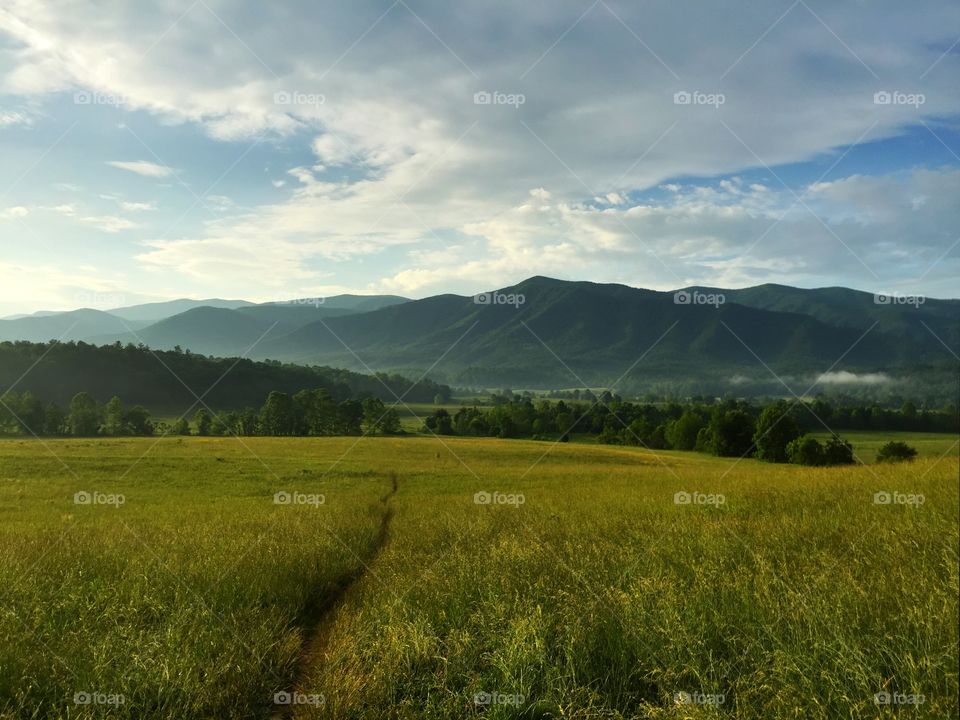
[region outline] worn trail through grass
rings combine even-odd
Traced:
[[[304,613],[303,625],[305,629],[303,645],[298,662],[293,686],[289,693],[291,700],[309,695],[303,686],[304,679],[309,670],[322,660],[329,642],[330,635],[340,609],[345,603],[358,582],[371,571],[371,567],[386,544],[393,515],[393,509],[389,503],[398,490],[399,484],[396,472],[390,472],[390,489],[379,499],[384,509],[377,533],[366,557],[359,559],[359,566],[334,580],[333,587],[323,592],[318,592]],[[296,716],[296,703],[292,702],[275,718],[292,718]]]

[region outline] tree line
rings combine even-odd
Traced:
[[[156,421],[142,405],[128,406],[116,395],[103,405],[87,392],[77,393],[65,408],[53,402],[43,403],[28,390],[21,394],[10,392],[0,397],[0,433],[33,436],[75,436],[79,437],[110,436],[197,435],[204,436],[227,435],[314,436],[376,434],[400,434],[402,430],[398,411],[375,396],[338,401],[323,388],[302,390],[292,395],[276,391],[270,392],[260,409],[248,407],[238,411],[213,412],[202,407],[193,414],[192,424],[183,414],[172,422]]]
[[[956,412],[921,411],[906,405],[900,412],[867,413],[862,410],[835,409],[823,402],[789,404],[781,400],[759,407],[743,401],[729,400],[708,404],[698,403],[654,405],[628,402],[607,393],[592,404],[557,402],[520,396],[506,399],[501,395],[487,407],[462,407],[452,414],[440,407],[425,420],[425,430],[441,435],[455,435],[568,440],[573,433],[594,436],[600,443],[642,446],[653,449],[697,450],[725,457],[755,457],[773,462],[792,462],[809,465],[849,464],[854,461],[852,447],[830,429],[862,429],[841,425],[846,418],[872,417],[871,429],[954,432],[958,429]],[[834,435],[823,443],[807,433],[823,429]],[[882,417],[884,427],[876,427]]]
[[[43,403],[54,402],[64,407],[82,390],[103,403],[117,395],[132,405],[141,405],[157,412],[175,413],[190,406],[199,394],[210,407],[241,411],[247,407],[258,407],[272,390],[293,394],[305,388],[323,388],[337,402],[368,396],[376,397],[388,402],[399,396],[406,402],[432,402],[437,395],[447,401],[452,394],[449,387],[427,379],[416,381],[391,373],[364,374],[342,369],[239,358],[212,358],[184,351],[153,350],[143,345],[121,344],[98,346],[80,342],[0,342],[0,389],[16,384],[20,390],[28,390]]]

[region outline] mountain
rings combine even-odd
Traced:
[[[327,298],[307,298],[284,302],[256,304],[241,300],[194,300],[184,299],[118,308],[109,311],[83,310],[64,312],[39,312],[32,315],[0,319],[0,340],[25,340],[40,342],[53,339],[80,340],[99,345],[120,343],[146,344],[153,348],[170,349],[180,346],[198,353],[221,356],[240,355],[263,335],[280,336],[319,319],[369,311],[405,302],[406,298],[391,295],[375,296],[340,295]]]
[[[0,341],[22,340],[36,342],[45,342],[52,339],[69,340],[78,340],[108,334],[124,333],[143,326],[138,322],[127,322],[106,312],[90,309],[82,309],[73,311],[29,316],[15,319],[0,320]]]
[[[301,327],[324,319],[354,314],[407,302],[405,298],[394,296],[367,296],[342,295],[323,299],[307,298],[286,302],[241,305],[235,308],[207,306],[195,307],[130,332],[91,336],[86,339],[95,344],[130,343],[147,345],[151,348],[169,350],[179,346],[200,354],[223,357],[245,355],[267,339],[279,338]]]
[[[195,308],[204,307],[234,309],[254,304],[243,300],[208,299],[204,300],[179,299],[170,301],[143,304],[117,308],[106,311],[111,314],[129,321],[135,321],[144,326],[187,311]]]
[[[738,377],[764,379],[777,385],[775,374],[814,376],[829,369],[863,373],[903,373],[923,367],[946,372],[954,361],[943,345],[955,348],[960,344],[960,300],[929,300],[920,306],[876,305],[871,294],[839,288],[812,290],[766,286],[740,291],[697,289],[702,293],[725,293],[723,305],[677,304],[674,292],[657,292],[620,285],[572,282],[536,277],[494,293],[497,298],[523,297],[523,304],[477,304],[471,297],[441,295],[353,316],[331,318],[307,325],[283,337],[265,339],[253,354],[294,362],[308,361],[357,369],[427,371],[435,378],[462,385],[542,387],[571,387],[609,384],[626,372],[626,382],[636,387],[656,381],[729,382]]]
[[[224,357],[237,356],[346,368],[357,372],[386,371],[417,377],[425,373],[434,380],[462,387],[513,387],[538,389],[616,386],[625,391],[664,394],[785,394],[784,382],[795,392],[803,392],[828,370],[817,389],[842,382],[844,391],[878,387],[892,395],[916,387],[933,396],[955,395],[960,326],[960,300],[878,301],[872,294],[845,288],[802,289],[773,284],[741,289],[694,287],[675,292],[660,292],[626,286],[535,277],[476,299],[448,294],[410,301],[392,296],[348,296],[223,308],[199,306],[129,332],[115,330],[119,319],[93,310],[0,322],[0,337],[28,336],[39,341],[58,336],[77,313],[84,321],[66,335],[103,344],[130,343]],[[112,324],[114,333],[92,333]],[[41,331],[30,323],[46,323]]]
[[[409,302],[408,298],[391,295],[379,295],[369,296],[345,294],[323,298],[305,298],[283,303],[265,303],[269,305],[290,305],[321,306],[327,309],[341,310],[358,313],[371,311],[393,305]]]

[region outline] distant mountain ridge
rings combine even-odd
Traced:
[[[478,298],[447,294],[409,301],[391,296],[329,298],[324,303],[303,301],[220,308],[200,306],[125,333],[87,335],[98,343],[143,343],[159,349],[183,348],[198,353],[340,367],[362,372],[387,371],[417,376],[426,372],[436,380],[459,386],[544,388],[606,386],[620,379],[622,387],[651,390],[669,384],[694,392],[743,392],[745,378],[783,394],[782,377],[813,379],[828,371],[896,380],[937,376],[937,388],[949,387],[958,370],[955,354],[960,346],[960,300],[875,298],[872,294],[845,288],[802,289],[771,284],[741,289],[694,287],[665,292],[581,281],[565,281],[537,276]],[[91,328],[110,323],[108,318],[85,317]],[[53,330],[65,321],[56,316],[41,318]],[[10,336],[3,324],[22,321],[0,321],[0,339]]]

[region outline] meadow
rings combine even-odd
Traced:
[[[947,436],[917,444],[922,457],[905,464],[810,468],[616,446],[464,438],[190,438],[0,441],[0,718],[711,718],[957,717],[958,710],[958,457]],[[866,451],[875,438],[851,438]]]

